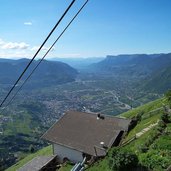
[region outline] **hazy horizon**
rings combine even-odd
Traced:
[[[97,58],[106,58],[108,56],[114,56],[127,55],[148,55],[163,54],[170,54],[171,52],[167,53],[162,52],[160,53],[131,53],[129,54],[129,53],[113,54],[108,54],[104,56],[95,56],[79,57],[73,57],[75,56],[71,57],[49,57],[45,58],[46,60],[61,59],[82,59]],[[6,59],[13,60],[26,59],[30,59],[33,57],[15,57],[11,58],[13,57],[7,57],[9,58],[1,57],[0,55],[0,59]],[[41,58],[41,57],[37,57],[36,60],[42,59]]]
[[[115,55],[119,54],[137,54],[166,53],[170,53],[171,35],[171,14],[170,10],[171,0],[159,0],[123,1],[125,0],[115,1],[111,0],[103,1],[94,0],[89,2],[86,7],[67,31],[55,47],[46,58],[61,57],[83,57],[96,56],[94,57],[105,56],[109,54]],[[1,13],[0,17],[1,21],[0,35],[0,56],[3,58],[16,58],[27,57],[31,58],[64,11],[70,2],[71,1],[58,1],[52,0],[51,2],[47,1],[34,0],[26,1],[11,1],[7,0],[1,2],[0,9]],[[52,37],[44,47],[41,54],[38,56],[42,56],[73,16],[79,8],[84,2],[83,0],[75,3],[73,7]]]

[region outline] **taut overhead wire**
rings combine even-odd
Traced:
[[[36,57],[37,55],[45,44],[55,30],[58,26],[67,13],[70,9],[76,0],[73,0],[67,8],[61,17],[53,28],[44,41],[41,45],[40,47],[35,54],[28,64],[25,68],[24,70],[16,81],[15,83],[7,94],[2,102],[1,101],[0,107],[2,107],[2,106],[11,93],[18,83],[23,76],[24,74],[31,64]]]
[[[27,78],[26,79],[22,84],[15,94],[13,96],[9,102],[8,101],[7,105],[5,105],[6,107],[13,101],[16,96],[21,90],[26,83],[38,67],[41,63],[51,50],[54,46],[59,40],[65,32],[76,18],[86,5],[87,4],[89,0],[86,0],[86,1],[81,7],[71,20],[65,28],[57,38],[45,54],[34,68]]]

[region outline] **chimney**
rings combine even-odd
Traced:
[[[97,115],[97,119],[105,120],[104,119],[106,118],[104,116],[99,113]]]

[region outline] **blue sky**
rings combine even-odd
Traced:
[[[89,3],[57,44],[53,50],[46,58],[59,57],[100,57],[109,55],[140,53],[167,53],[171,52],[170,44],[171,46],[171,0],[93,0],[89,0]],[[71,1],[72,0],[29,0],[25,1],[21,0],[0,0],[0,19],[1,23],[0,28],[0,58],[19,58],[24,57],[31,58],[34,54],[49,32],[55,24]],[[74,6],[60,26],[47,43],[39,57],[41,57],[45,51],[53,42],[67,23],[85,0],[76,0]]]

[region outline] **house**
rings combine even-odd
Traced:
[[[53,147],[53,153],[58,156],[58,159],[62,162],[65,160],[69,160],[75,163],[77,162],[81,162],[85,156],[89,160],[93,158],[102,157],[106,155],[107,150],[113,146],[117,146],[121,139],[123,133],[128,130],[128,127],[130,123],[130,120],[122,118],[105,115],[88,113],[73,111],[69,111],[64,114],[62,118],[53,125],[42,137],[44,139],[52,143]]]

